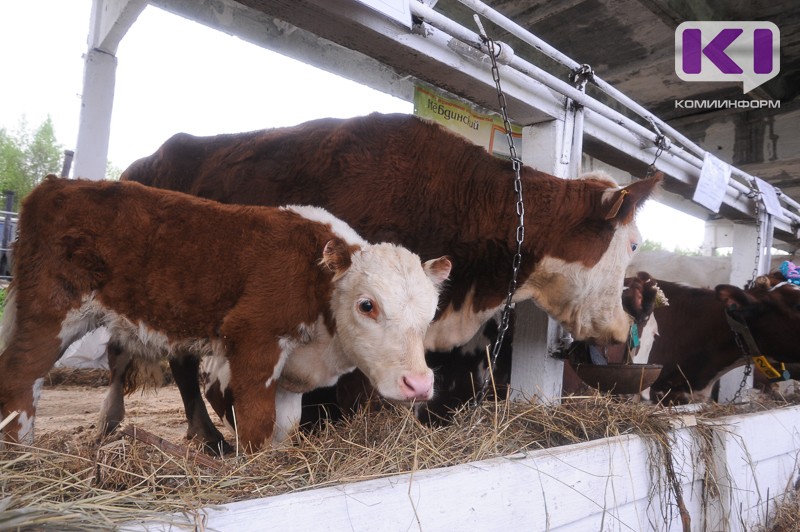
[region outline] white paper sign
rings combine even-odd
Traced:
[[[410,29],[412,26],[412,21],[410,9],[410,0],[357,0],[360,2],[398,22]]]
[[[782,215],[783,211],[776,190],[772,185],[761,179],[756,177],[756,181],[757,187],[761,193],[766,210],[770,215],[775,216]]]
[[[693,196],[693,200],[703,206],[715,213],[719,212],[720,207],[726,192],[731,173],[731,167],[726,163],[706,152],[699,180]]]

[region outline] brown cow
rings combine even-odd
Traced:
[[[339,220],[318,208],[296,207],[283,209],[229,206],[170,191],[161,191],[134,183],[71,181],[50,176],[24,200],[15,252],[14,277],[3,322],[4,349],[0,355],[0,412],[4,418],[16,411],[19,417],[5,428],[5,441],[32,442],[35,407],[44,376],[73,340],[101,324],[108,328],[111,341],[136,363],[146,364],[187,351],[225,358],[230,367],[230,387],[236,393],[239,437],[246,450],[259,447],[273,435],[284,435],[297,415],[283,396],[300,393],[334,381],[342,374],[358,366],[384,396],[398,400],[426,400],[432,395],[433,375],[424,360],[423,338],[437,308],[438,286],[448,275],[451,265],[445,257],[421,264],[419,257],[393,244],[369,245]]]
[[[363,118],[314,120],[294,127],[210,137],[176,134],[152,155],[130,165],[122,178],[229,203],[275,205],[295,203],[321,206],[345,221],[369,241],[388,241],[405,246],[425,259],[447,255],[454,261],[450,279],[440,295],[440,310],[425,339],[426,350],[446,352],[469,341],[504,301],[511,274],[517,222],[511,164],[435,124],[413,116],[373,114]],[[531,299],[578,337],[605,343],[626,340],[629,321],[620,304],[624,272],[640,237],[633,220],[635,211],[657,186],[661,176],[636,182],[623,189],[604,175],[591,175],[572,181],[557,178],[524,166],[521,175],[525,209],[525,235],[516,301]],[[197,366],[187,363],[185,381],[192,381]]]
[[[726,317],[726,310],[745,322],[760,352],[774,361],[791,363],[800,361],[800,287],[783,282],[780,272],[760,277],[754,287],[746,290],[730,285],[718,285],[714,290],[692,287],[659,279],[658,284],[669,300],[669,306],[654,311],[655,323],[648,324],[647,328],[655,327],[656,335],[649,353],[640,350],[640,361],[662,364],[664,368],[650,390],[650,397],[655,401],[678,403],[708,400],[714,385],[724,373],[747,362],[744,352],[737,342]]]

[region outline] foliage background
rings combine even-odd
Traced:
[[[42,123],[32,129],[23,116],[16,129],[12,130],[0,126],[0,192],[13,191],[15,195],[13,210],[18,211],[20,201],[49,173],[60,175],[64,160],[64,146],[57,141],[52,120],[49,115]],[[106,179],[118,179],[121,173],[120,169],[109,163],[106,170]]]

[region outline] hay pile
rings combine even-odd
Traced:
[[[185,458],[176,458],[156,448],[118,435],[97,443],[90,434],[53,433],[37,439],[35,447],[16,446],[0,453],[0,529],[17,527],[68,530],[108,529],[125,522],[152,516],[156,513],[180,513],[205,506],[279,494],[510,455],[515,453],[627,434],[639,434],[650,438],[660,446],[667,446],[671,424],[663,409],[646,404],[621,401],[603,394],[565,400],[559,407],[502,401],[460,411],[451,426],[432,428],[419,424],[408,408],[392,407],[322,427],[311,434],[297,433],[293,444],[277,450],[219,460],[218,468],[210,468]],[[741,407],[712,406],[696,414],[700,427],[703,420],[742,411]],[[750,404],[748,410],[763,408],[757,404]]]

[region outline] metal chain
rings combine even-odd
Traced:
[[[646,178],[653,176],[657,170],[656,163],[664,151],[670,149],[671,145],[669,138],[660,131],[655,121],[652,117],[647,117],[647,119],[656,134],[654,142],[656,146],[656,150],[654,159],[647,169],[645,177]]]
[[[521,174],[522,161],[517,155],[513,140],[510,120],[508,116],[506,99],[501,87],[500,77],[496,59],[495,44],[493,40],[489,39],[477,17],[483,42],[487,46],[492,65],[491,70],[492,76],[495,83],[501,113],[513,169],[515,173],[514,182],[514,189],[516,197],[516,214],[518,221],[516,229],[516,250],[512,264],[512,276],[508,286],[507,296],[504,305],[498,330],[498,335],[492,348],[490,370],[484,377],[481,389],[475,400],[475,406],[483,401],[487,394],[490,377],[495,371],[497,361],[505,335],[509,325],[513,296],[517,288],[517,283],[522,257],[522,247],[524,239],[524,207]]]
[[[751,184],[751,192],[746,196],[754,200],[754,205],[757,235],[756,242],[756,250],[751,278],[747,285],[747,288],[752,288],[759,273],[760,259],[762,251],[762,224],[760,214],[760,207],[761,195],[755,184]],[[748,379],[752,372],[753,362],[752,354],[743,339],[739,332],[734,330],[734,337],[737,344],[744,356],[746,364],[742,379],[738,388],[731,401],[735,403],[740,399]]]
[[[742,379],[738,388],[731,400],[732,403],[735,403],[740,400],[742,392],[747,384],[747,381],[752,372],[753,365],[752,364],[752,359],[749,355],[746,358],[746,363]],[[736,340],[740,347],[742,347],[741,341],[739,335],[735,334]]]
[[[762,252],[762,223],[760,213],[761,194],[756,185],[751,184],[751,192],[746,196],[754,200],[755,217],[757,234],[756,243],[756,252],[754,260],[754,266],[751,278],[746,288],[751,288],[755,285],[755,281],[759,273],[760,259]]]

